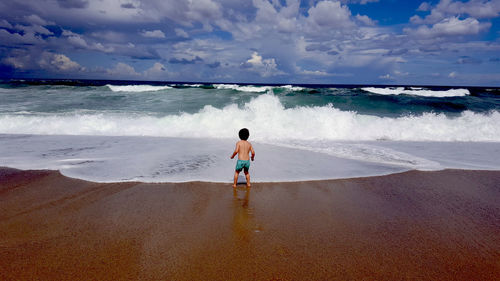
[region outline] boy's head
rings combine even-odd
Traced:
[[[244,128],[240,130],[239,133],[239,138],[242,140],[247,140],[249,136],[249,130],[246,128]]]

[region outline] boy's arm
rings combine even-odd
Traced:
[[[237,142],[236,147],[233,153],[230,158],[232,159],[237,155],[239,148],[239,142],[238,144]]]
[[[251,158],[251,160],[254,161],[255,153],[255,152],[252,145],[250,145],[251,155],[252,153]]]

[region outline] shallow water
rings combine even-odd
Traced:
[[[30,135],[0,135],[0,165],[23,169],[57,169],[67,176],[102,182],[130,181],[161,182],[208,181],[217,182],[231,182],[234,171],[235,160],[229,158],[233,150],[236,139],[211,139],[113,136],[58,136]],[[332,143],[323,151],[280,146],[257,142],[253,143],[256,153],[256,160],[251,163],[250,173],[254,182],[292,181],[346,178],[381,175],[415,169],[424,170],[436,170],[448,168],[483,169],[496,170],[500,169],[500,162],[496,156],[500,154],[500,143],[475,143],[397,142],[376,141],[374,142],[340,142]]]

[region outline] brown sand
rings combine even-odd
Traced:
[[[435,172],[420,172],[414,171],[386,176],[354,179],[288,183],[256,183],[249,191],[243,186],[233,190],[230,184],[201,183],[163,184],[128,183],[102,184],[67,178],[54,171],[22,171],[1,167],[0,172],[0,280],[285,280],[498,280],[500,276],[500,172],[451,170]]]

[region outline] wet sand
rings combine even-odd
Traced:
[[[321,280],[498,280],[500,273],[500,172],[451,170],[432,172],[413,171],[386,176],[340,180],[282,183],[256,183],[248,190],[243,185],[234,190],[230,184],[204,183],[200,182],[173,184],[117,183],[103,184],[68,178],[55,171],[23,171],[0,167],[0,280]]]

